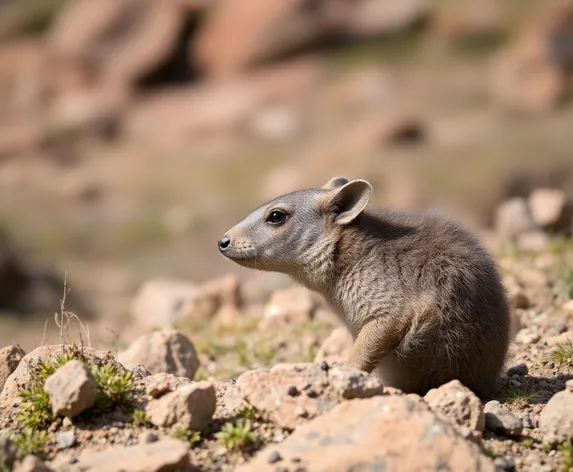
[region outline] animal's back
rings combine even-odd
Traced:
[[[456,378],[483,397],[490,393],[504,364],[509,338],[509,309],[496,264],[481,244],[467,229],[437,213],[396,213],[386,209],[365,213],[343,239],[345,265],[350,268],[340,274],[344,281],[339,287],[338,296],[345,297],[351,292],[359,294],[362,300],[348,300],[342,303],[350,319],[368,316],[408,318],[408,324],[396,334],[402,337],[391,355],[385,356],[378,365],[378,371],[388,383],[405,390],[423,393],[431,388]],[[362,289],[348,290],[357,283],[363,285]],[[356,336],[358,330],[349,326]],[[354,307],[361,312],[352,313]]]

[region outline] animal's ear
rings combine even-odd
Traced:
[[[338,188],[348,183],[349,181],[347,178],[343,177],[335,177],[331,179],[321,188],[327,190],[332,190],[336,188]]]
[[[361,214],[367,205],[372,191],[371,185],[366,180],[353,180],[334,190],[329,199],[329,209],[335,213],[335,223],[342,225],[351,223],[357,216]]]

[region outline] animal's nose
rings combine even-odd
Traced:
[[[223,236],[223,237],[219,239],[218,244],[219,249],[222,253],[223,252],[229,247],[230,242],[230,238],[226,236]]]

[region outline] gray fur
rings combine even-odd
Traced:
[[[343,178],[333,178],[321,189],[300,190],[277,198],[258,208],[226,234],[230,241],[221,252],[230,259],[242,265],[256,269],[286,273],[305,286],[322,294],[348,328],[355,341],[348,365],[370,372],[375,371],[388,384],[407,391],[421,394],[452,379],[458,379],[483,398],[492,393],[506,358],[509,340],[509,308],[496,264],[478,240],[466,229],[436,212],[414,213],[398,213],[387,209],[365,210],[371,191],[370,184],[362,180],[349,181]],[[267,219],[274,209],[288,214],[284,223],[277,225],[268,224]]]

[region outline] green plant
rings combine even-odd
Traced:
[[[98,387],[99,393],[96,403],[96,408],[101,411],[106,411],[115,405],[125,405],[133,398],[133,384],[132,379],[133,373],[128,371],[123,371],[113,364],[108,363],[98,367],[94,364],[90,365],[91,371]]]
[[[258,414],[257,410],[253,407],[252,407],[245,405],[237,412],[237,416],[238,416],[246,420],[253,421],[257,420],[258,418]]]
[[[225,447],[229,450],[244,450],[247,446],[256,444],[261,441],[257,433],[252,430],[252,422],[242,419],[234,422],[229,422],[223,425],[220,431],[215,434],[215,437],[222,442]]]
[[[492,459],[494,459],[500,456],[499,453],[495,452],[494,450],[487,446],[484,446],[484,454],[488,457]]]
[[[525,439],[524,439],[519,443],[522,447],[530,449],[533,447],[533,443],[532,439],[528,438],[527,438]]]
[[[564,343],[560,343],[556,344],[550,355],[551,360],[557,364],[560,365],[567,363],[571,360],[573,360],[573,344],[569,339]]]
[[[145,411],[141,409],[135,408],[130,415],[130,421],[134,426],[139,427],[149,427],[151,424],[149,418],[145,412]]]
[[[202,436],[201,432],[197,431],[191,431],[186,429],[182,427],[178,427],[173,430],[171,435],[173,438],[182,440],[188,442],[192,446],[202,440]]]
[[[514,404],[519,406],[523,406],[529,403],[536,398],[537,398],[538,394],[534,392],[528,392],[523,389],[519,389],[515,388],[505,387],[502,391],[503,400],[509,404]]]
[[[558,472],[570,472],[573,468],[573,445],[571,441],[566,441],[558,446],[558,450],[560,454],[562,462]]]
[[[12,436],[12,440],[18,448],[19,451],[22,456],[29,454],[34,454],[41,458],[45,458],[47,453],[46,449],[50,438],[46,431],[38,431],[26,426],[18,433]]]

